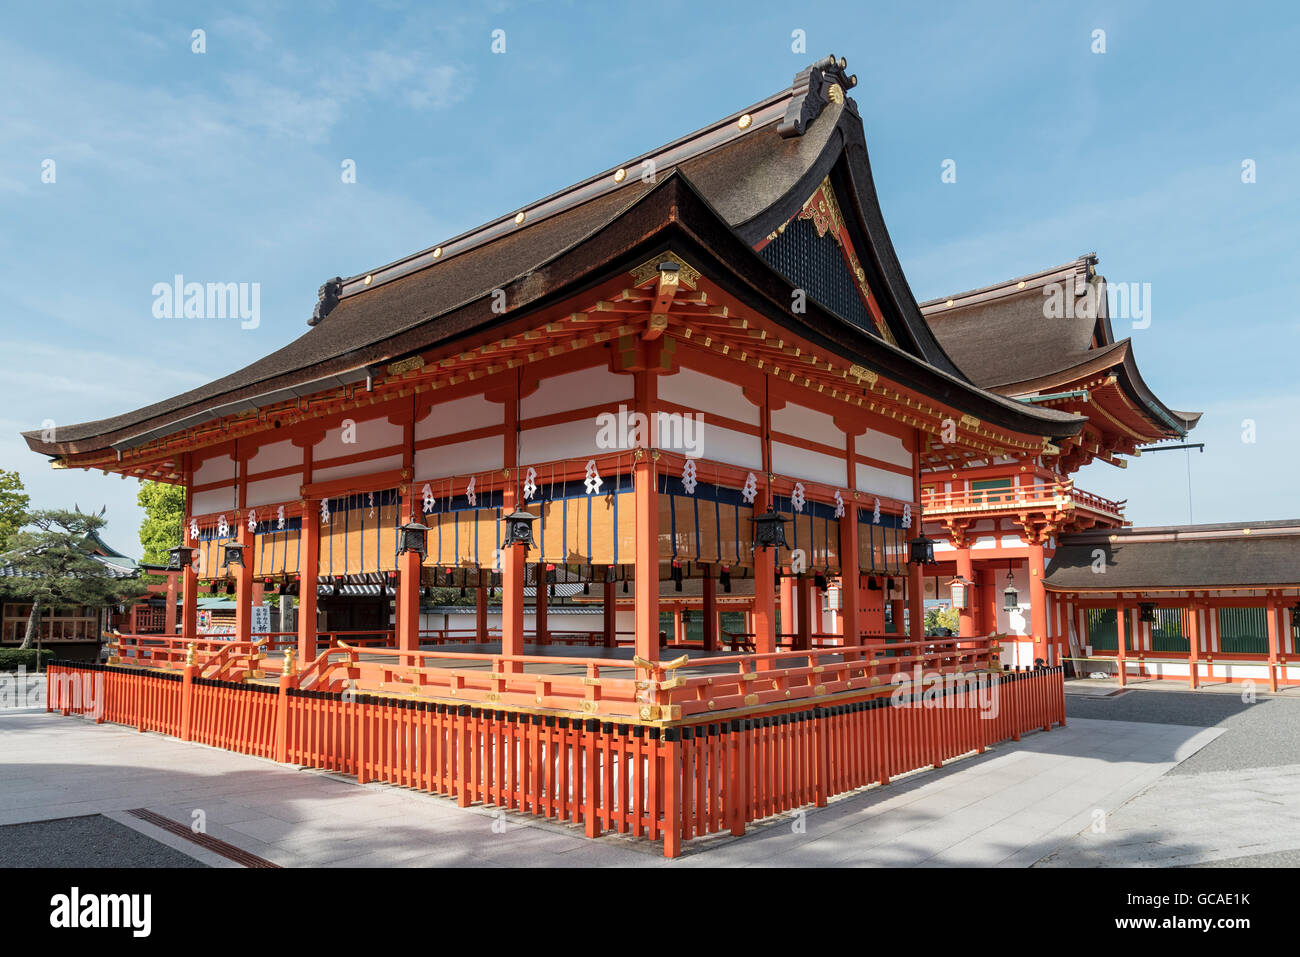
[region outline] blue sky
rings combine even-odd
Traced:
[[[0,410],[0,467],[19,470],[37,507],[108,505],[110,543],[138,555],[136,483],[91,473],[53,472],[17,438],[18,430],[104,417],[169,396],[241,367],[301,334],[325,278],[358,273],[437,242],[781,90],[804,65],[831,52],[849,59],[886,221],[915,294],[922,300],[1012,277],[1096,251],[1110,281],[1151,283],[1151,326],[1131,333],[1144,378],[1172,408],[1206,411],[1193,437],[1206,452],[1145,455],[1123,471],[1097,463],[1076,476],[1080,487],[1123,500],[1138,525],[1187,522],[1189,460],[1196,522],[1297,517],[1293,477],[1300,468],[1296,345],[1300,334],[1300,15],[1290,3],[858,3],[473,4],[197,4],[33,5],[7,12],[0,54],[0,351],[5,400]],[[179,273],[191,280],[260,283],[261,326],[243,331],[234,320],[154,319],[152,286]],[[957,183],[940,182],[943,160],[957,161]],[[1257,182],[1241,183],[1244,159],[1256,161]],[[805,31],[808,52],[792,53],[792,31]],[[192,53],[192,30],[205,30],[206,53]],[[356,161],[357,182],[340,181],[345,159]],[[506,53],[490,51],[495,29],[505,30]],[[1095,29],[1105,30],[1106,53],[1091,53]],[[41,182],[44,160],[55,160],[55,183]],[[1245,419],[1255,422],[1256,442],[1242,441]]]

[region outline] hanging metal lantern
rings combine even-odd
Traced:
[[[814,587],[821,592],[825,592],[827,589],[827,580],[825,576],[819,573],[814,575]]]
[[[225,594],[229,596],[230,595],[234,595],[236,592],[235,584],[232,582],[227,582],[225,589]]]
[[[957,576],[949,583],[953,609],[968,609],[971,605],[973,582],[961,576]]]
[[[244,544],[236,542],[228,542],[223,545],[223,554],[222,567],[225,568],[232,566],[244,567]]]
[[[671,569],[671,577],[674,584],[674,590],[680,593],[683,589],[683,571],[679,562],[673,561]]]
[[[506,516],[506,533],[504,541],[505,546],[523,545],[526,551],[535,545],[532,532],[532,523],[536,520],[536,516],[524,510],[518,510]]]
[[[1139,604],[1140,610],[1139,621],[1146,623],[1154,623],[1156,620],[1155,610],[1157,604],[1150,602],[1144,602]]]
[[[873,575],[868,577],[867,584],[867,590],[872,591],[881,591],[882,587],[877,577]]]
[[[423,559],[427,554],[427,534],[430,528],[417,522],[409,522],[398,527],[398,556],[410,552],[417,552]]]
[[[785,524],[787,520],[777,513],[770,510],[754,518],[755,528],[754,546],[765,550],[771,547],[789,547],[785,535]]]
[[[936,541],[928,538],[923,533],[916,538],[909,541],[910,554],[909,563],[928,565],[934,563],[934,547]]]
[[[1018,592],[1013,585],[1009,585],[1004,591],[1004,610],[1009,611],[1019,611],[1019,603]]]
[[[169,550],[168,570],[179,571],[190,566],[192,564],[195,548],[181,545],[173,548]]]
[[[724,566],[721,570],[719,576],[719,581],[725,593],[731,593],[732,588],[731,579],[729,568]]]

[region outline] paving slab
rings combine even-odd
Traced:
[[[615,834],[589,841],[579,828],[482,807],[464,809],[447,799],[374,783],[362,785],[345,776],[301,769],[117,726],[51,714],[0,714],[0,823],[30,822],[66,815],[61,808],[118,816],[125,808],[146,807],[188,826],[195,810],[203,811],[207,833],[276,864],[287,866],[863,866],[1030,865],[1069,842],[1102,809],[1113,819],[1118,808],[1222,733],[1221,729],[1073,718],[1068,727],[1028,735],[973,756],[834,799],[825,809],[808,809],[753,824],[744,837],[721,836],[688,843],[684,857],[666,862],[659,847]],[[1275,781],[1251,793],[1276,795]]]

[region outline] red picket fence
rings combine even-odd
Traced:
[[[677,856],[684,840],[724,831],[742,835],[748,823],[811,805],[822,806],[831,797],[967,754],[1031,731],[1065,724],[1063,671],[1060,667],[1003,673],[972,672],[908,690],[884,688],[815,706],[792,705],[693,722],[641,724],[374,695],[297,689],[294,676],[282,676],[278,686],[196,678],[194,665],[180,675],[150,673],[130,668],[57,662],[49,666],[48,710],[82,714],[242,752],[452,797],[464,807],[474,802],[582,826],[589,837],[612,831],[663,842],[666,855]]]

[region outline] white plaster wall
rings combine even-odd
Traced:
[[[365,476],[378,472],[400,469],[403,463],[403,457],[399,454],[380,458],[364,460],[348,464],[321,469],[313,469],[313,482],[324,482],[338,479]]]
[[[773,430],[841,449],[846,449],[845,434],[835,425],[833,416],[815,409],[789,402],[783,408],[773,411],[771,417]]]
[[[235,461],[231,455],[218,455],[205,460],[194,468],[193,479],[193,484],[201,485],[234,478],[236,473],[235,468]]]
[[[295,445],[289,440],[265,444],[248,460],[247,468],[250,475],[303,464],[303,449]]]
[[[498,435],[415,452],[413,457],[415,481],[422,482],[431,479],[454,475],[464,475],[504,468],[504,439]]]
[[[283,503],[299,499],[303,476],[299,473],[260,481],[250,481],[246,488],[246,505],[253,507],[275,503]]]
[[[857,489],[867,494],[886,496],[910,502],[913,494],[913,482],[911,476],[887,471],[862,463],[857,463],[855,471]]]
[[[386,418],[359,419],[351,417],[356,429],[348,430],[341,424],[330,428],[323,439],[313,446],[313,462],[321,461],[399,445],[403,442],[403,426],[390,423]],[[344,443],[343,438],[349,432],[356,441]],[[313,480],[321,480],[320,474],[313,474]]]
[[[634,384],[632,375],[611,372],[607,367],[596,367],[562,374],[542,380],[535,391],[521,401],[521,414],[524,419],[568,410],[610,403],[626,402],[630,404],[634,394]]]
[[[1003,592],[1007,586],[1006,573],[1000,570],[994,575],[995,590],[997,597],[997,632],[1006,634],[1030,636],[1032,632],[1032,620],[1029,596],[1029,578],[1026,567],[1022,563],[1013,569],[1012,583],[1018,591],[1018,610],[1009,612],[1003,608]]]
[[[847,467],[843,459],[773,441],[772,446],[773,471],[778,474],[820,482],[843,488],[845,484]]]
[[[675,403],[756,426],[760,421],[759,408],[745,397],[742,387],[731,382],[683,367],[677,374],[660,377],[658,384],[658,390],[661,397]],[[706,457],[717,458],[707,452]]]
[[[230,510],[236,507],[236,487],[231,485],[221,488],[195,493],[192,497],[190,512],[194,515],[202,515]]]
[[[596,441],[599,430],[595,418],[557,424],[537,429],[526,430],[520,435],[519,462],[521,466],[565,459],[588,458],[610,451],[597,447]]]
[[[416,441],[497,425],[504,424],[504,404],[491,402],[479,394],[436,404],[428,413],[414,424],[414,437]]]
[[[703,442],[702,457],[723,463],[758,470],[762,468],[762,449],[760,437],[709,424],[706,419]]]
[[[901,439],[895,436],[869,429],[864,434],[855,438],[855,450],[858,454],[908,468],[912,467],[912,456]]]

